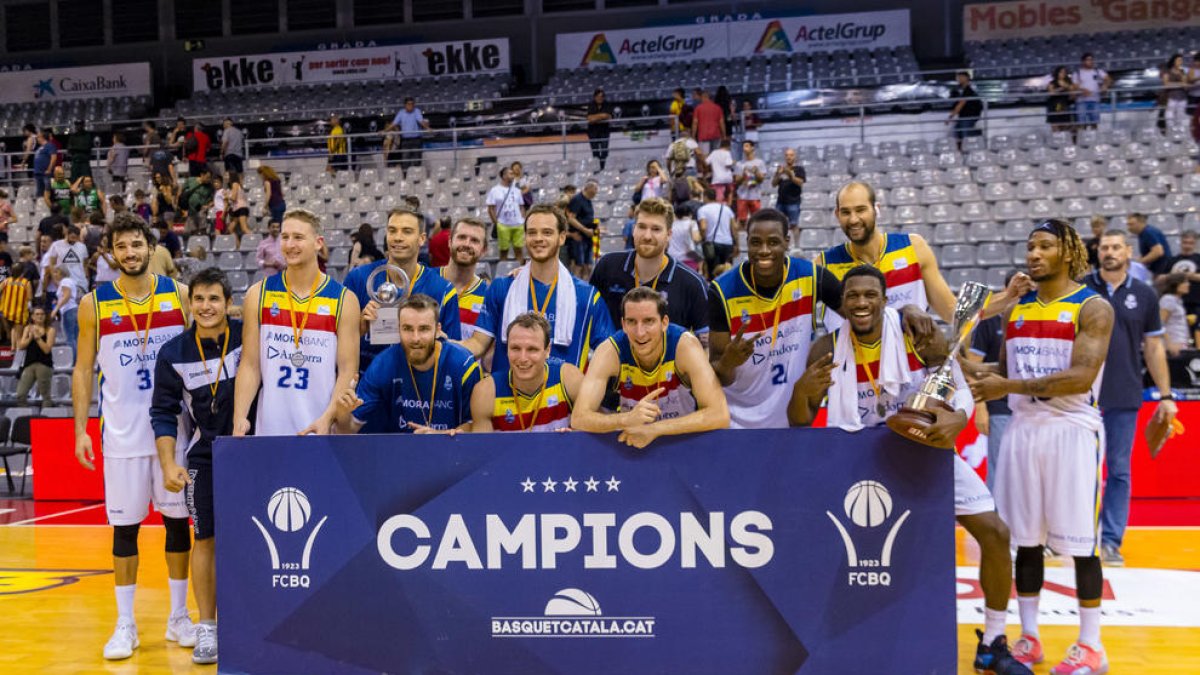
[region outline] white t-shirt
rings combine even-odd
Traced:
[[[1167,317],[1163,324],[1166,332],[1172,343],[1187,347],[1190,342],[1190,332],[1187,321],[1185,308],[1180,297],[1167,293],[1160,298],[1160,308],[1168,313]]]
[[[732,226],[735,214],[727,205],[717,202],[711,202],[703,205],[698,211],[697,220],[703,222],[705,226],[705,238],[715,244],[732,245]]]
[[[40,281],[39,282],[37,294],[42,295],[49,293],[55,293],[57,290],[57,285],[53,280],[52,276],[47,277],[45,272],[50,264],[51,254],[53,246],[49,249],[43,255],[40,261],[38,272]]]
[[[60,297],[63,293],[64,289],[71,288],[71,298],[59,308],[61,313],[78,308],[78,300],[82,292],[75,280],[69,277],[65,277],[59,285],[58,294]]]
[[[523,226],[523,219],[521,212],[523,201],[521,190],[517,185],[507,186],[498,183],[490,189],[487,195],[486,204],[496,208],[497,218],[498,223],[507,226]]]
[[[733,173],[732,169],[735,163],[730,150],[721,148],[709,154],[707,160],[710,166],[712,173],[712,184],[716,185],[723,184],[729,184],[733,182]]]
[[[1088,69],[1080,68],[1074,72],[1073,78],[1074,82],[1083,90],[1087,90],[1087,94],[1082,90],[1077,100],[1092,101],[1099,101],[1099,96],[1100,88],[1107,76],[1106,71],[1098,68]]]
[[[690,218],[677,218],[672,223],[668,249],[668,255],[677,260],[686,259],[695,249],[695,243],[693,237],[693,232],[698,233],[698,225],[696,221]]]
[[[81,241],[69,245],[66,239],[61,239],[54,242],[48,250],[46,255],[43,259],[43,268],[53,258],[57,259],[57,266],[64,266],[69,270],[71,278],[77,282],[80,289],[87,289],[87,277],[85,265],[88,256],[86,247]]]
[[[737,187],[737,198],[749,201],[760,201],[762,197],[761,184],[758,180],[755,169],[766,178],[766,164],[762,159],[757,158],[738,162],[736,166],[736,173],[746,179]]]
[[[97,259],[95,281],[98,286],[104,283],[116,280],[120,275],[120,271],[119,266],[110,268],[109,261],[115,262],[110,254],[101,254]]]
[[[214,213],[224,212],[226,209],[225,205],[226,203],[226,190],[224,189],[214,190],[213,201],[213,207]]]

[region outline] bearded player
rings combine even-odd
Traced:
[[[1100,608],[1103,583],[1099,546],[1100,471],[1105,447],[1104,428],[1097,404],[1101,376],[1114,321],[1113,308],[1094,291],[1079,282],[1088,269],[1087,250],[1071,225],[1061,220],[1048,220],[1035,227],[1027,239],[1027,267],[1038,289],[1023,296],[1009,315],[1000,363],[972,366],[979,378],[970,386],[976,400],[993,400],[1006,395],[1013,415],[1000,447],[996,488],[997,502],[1017,547],[1015,577],[1023,634],[1013,646],[1014,655],[1026,665],[1044,660],[1038,629],[1038,602],[1044,578],[1043,546],[1073,556],[1080,621],[1080,635],[1063,660],[1050,671],[1054,675],[1094,675],[1107,672],[1108,663],[1100,637]]]
[[[821,402],[828,393],[829,425],[853,431],[882,424],[919,390],[929,373],[946,359],[948,344],[940,332],[918,347],[904,332],[899,312],[887,306],[886,276],[873,266],[862,265],[848,271],[843,280],[841,308],[848,321],[841,328],[818,339],[808,357],[808,369],[794,386],[788,421],[794,425],[810,425]],[[954,454],[954,494],[956,519],[981,545],[980,577],[985,599],[985,629],[977,632],[979,639],[974,666],[978,671],[1000,675],[1031,675],[1031,671],[1011,655],[1004,632],[1012,574],[1008,528],[998,515],[987,487],[961,456]],[[974,404],[957,368],[953,369],[960,384],[952,410],[933,408],[936,418],[927,435],[930,443],[952,449],[959,433],[965,427]]]
[[[680,326],[670,323],[667,300],[651,287],[639,286],[625,293],[621,306],[622,329],[598,348],[586,374],[572,421],[572,428],[595,433],[621,431],[617,440],[640,450],[660,436],[695,433],[729,427],[729,411],[725,395],[698,338]],[[615,415],[600,412],[601,402],[609,391],[619,398],[618,410]]]
[[[472,217],[465,217],[460,219],[452,226],[450,243],[451,255],[449,262],[441,271],[441,276],[452,283],[457,293],[462,338],[467,340],[473,333],[480,314],[489,283],[476,274],[476,267],[486,248],[487,229],[482,220]]]
[[[101,428],[104,458],[105,503],[108,520],[113,527],[113,562],[118,625],[102,651],[106,660],[128,659],[140,644],[133,610],[138,567],[138,531],[152,501],[161,514],[166,532],[166,557],[171,606],[165,638],[188,647],[195,646],[195,630],[186,606],[190,541],[187,508],[182,494],[170,492],[164,484],[150,418],[156,360],[160,346],[183,332],[187,324],[186,288],[167,277],[153,275],[148,271],[153,237],[147,224],[131,212],[116,215],[104,234],[119,265],[119,278],[92,291],[80,300],[78,352],[72,382],[75,429],[75,456],[86,469],[94,470],[94,451],[87,429],[94,371],[99,366]],[[181,420],[177,436],[187,437]],[[179,443],[176,452],[181,455],[187,443]]]

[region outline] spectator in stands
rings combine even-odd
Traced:
[[[38,130],[36,137],[36,148],[32,162],[32,170],[35,182],[35,193],[37,197],[43,197],[48,191],[54,163],[54,149],[49,143],[45,130]]]
[[[119,214],[127,212],[128,208],[125,203],[125,200],[123,194],[108,194],[108,205],[111,212],[114,217]]]
[[[587,279],[591,273],[593,258],[593,237],[599,234],[599,226],[595,214],[593,200],[600,189],[596,180],[588,180],[581,191],[573,197],[567,205],[566,214],[569,226],[566,245],[568,246],[572,273],[580,279]]]
[[[1184,124],[1187,120],[1187,107],[1188,73],[1184,66],[1184,58],[1182,54],[1176,53],[1169,58],[1160,74],[1163,90],[1160,97],[1165,108],[1165,121],[1168,126]]]
[[[778,209],[787,215],[790,225],[793,242],[798,243],[799,221],[803,192],[803,187],[806,181],[806,172],[803,166],[797,163],[797,151],[793,148],[786,148],[784,152],[784,161],[776,166],[772,180],[772,186],[778,189],[777,200],[776,204]]]
[[[428,239],[428,247],[430,266],[436,268],[445,267],[449,262],[451,254],[450,246],[452,223],[448,216],[439,219],[434,226]]]
[[[1090,225],[1092,237],[1085,240],[1085,245],[1087,249],[1089,257],[1089,265],[1094,269],[1099,269],[1099,258],[1098,251],[1100,239],[1103,234],[1107,229],[1108,220],[1103,216],[1095,215],[1090,220]]]
[[[184,141],[184,148],[189,168],[189,176],[196,177],[208,166],[207,158],[211,145],[211,139],[198,121],[191,131],[186,134]]]
[[[162,245],[159,241],[153,244],[149,265],[149,269],[152,274],[171,277],[175,279],[179,279],[179,270],[174,261],[175,258],[166,246]]]
[[[178,235],[174,233],[170,224],[165,222],[159,222],[152,224],[156,231],[157,243],[158,246],[166,249],[173,259],[181,256],[183,247],[182,242]]]
[[[759,134],[758,130],[762,123],[753,111],[753,101],[746,99],[742,101],[742,108],[740,114],[736,117],[737,123],[741,129],[741,139],[743,142],[748,140],[757,143],[759,139]]]
[[[220,154],[223,162],[224,168],[227,173],[241,175],[244,170],[245,136],[244,131],[236,126],[231,118],[227,117],[223,121],[223,130],[221,136]]]
[[[50,317],[52,321],[61,319],[62,327],[67,343],[71,350],[73,366],[77,347],[78,327],[78,301],[86,291],[86,286],[81,285],[73,276],[73,271],[68,270],[66,266],[53,267],[51,272],[58,287],[57,300]]]
[[[179,198],[180,205],[186,212],[189,234],[203,234],[209,232],[208,219],[208,213],[213,204],[216,190],[214,186],[211,171],[206,165],[200,165],[198,173],[189,178]]]
[[[1189,85],[1188,94],[1188,113],[1193,119],[1193,135],[1200,141],[1200,50],[1193,54],[1192,64],[1188,67],[1187,80]]]
[[[728,137],[727,128],[725,122],[726,111],[713,101],[706,90],[701,95],[700,103],[696,107],[693,114],[692,135],[706,153],[714,151],[719,147],[720,141]]]
[[[35,154],[38,147],[38,134],[37,127],[31,123],[26,123],[22,129],[23,136],[22,147],[23,154],[15,167],[21,170],[31,170]]]
[[[1186,273],[1171,273],[1166,275],[1163,292],[1159,302],[1162,323],[1164,327],[1167,353],[1172,357],[1178,357],[1182,350],[1191,348],[1191,328],[1188,313],[1183,302],[1190,290],[1190,282]],[[1195,315],[1191,315],[1191,321],[1195,321]]]
[[[11,275],[14,262],[9,251],[9,242],[7,233],[0,232],[0,283]]]
[[[90,161],[93,148],[92,134],[86,130],[83,120],[75,120],[73,131],[67,139],[67,150],[71,168],[71,180],[77,180],[83,176],[91,176],[91,170]]]
[[[1102,236],[1099,250],[1101,269],[1086,275],[1085,283],[1109,302],[1114,311],[1114,323],[1103,371],[1099,400],[1106,435],[1105,463],[1107,471],[1100,517],[1102,525],[1101,558],[1109,566],[1120,566],[1125,563],[1120,551],[1128,518],[1130,492],[1130,470],[1133,442],[1143,395],[1141,364],[1143,355],[1148,370],[1162,398],[1156,414],[1169,419],[1176,415],[1163,339],[1163,331],[1157,295],[1150,286],[1133,279],[1128,272],[1130,253],[1125,231],[1109,230]]]
[[[81,229],[81,240],[87,250],[89,257],[94,256],[96,251],[100,246],[106,224],[104,215],[96,212],[89,215],[88,221]],[[119,196],[114,195],[110,202],[114,201],[115,198],[119,199]],[[114,217],[119,213],[125,210],[118,212],[114,212]]]
[[[164,182],[178,184],[178,176],[175,164],[176,158],[165,143],[161,143],[151,151],[148,159],[150,168],[152,184],[158,185]]]
[[[258,167],[257,171],[263,181],[264,197],[266,204],[263,215],[280,224],[286,208],[281,179],[272,167],[264,164]]]
[[[604,90],[599,88],[594,91],[592,100],[587,109],[587,133],[593,156],[599,161],[601,171],[605,168],[608,155],[609,138],[611,130],[611,121],[613,117],[613,113],[611,105],[607,103]]]
[[[280,235],[281,227],[279,220],[272,219],[268,224],[268,233],[259,244],[256,254],[256,260],[258,267],[268,275],[283,271],[286,266],[286,262],[281,251]]]
[[[196,273],[205,268],[210,266],[207,261],[207,249],[201,243],[196,243],[188,250],[187,254],[179,257],[174,260],[175,264],[179,271],[179,280],[186,284],[190,284],[192,279]]]
[[[519,161],[514,161],[509,165],[512,171],[514,184],[519,188],[521,192],[523,205],[527,209],[533,205],[534,199],[529,178],[523,173],[523,164]]]
[[[139,187],[134,193],[134,203],[132,209],[134,213],[148,223],[153,222],[153,207],[147,200],[147,193]]]
[[[95,184],[92,176],[87,175],[79,178],[72,184],[70,189],[73,197],[74,205],[87,213],[98,211],[104,215],[106,207],[106,198],[104,194]]]
[[[29,321],[29,309],[34,293],[33,282],[37,280],[37,269],[35,263],[24,261],[13,266],[11,275],[0,284],[0,318],[10,339],[10,345],[15,349],[24,332],[25,327]],[[23,247],[31,253],[28,247]]]
[[[490,219],[494,225],[499,248],[499,259],[505,261],[508,251],[513,250],[514,258],[524,264],[524,241],[523,226],[525,215],[525,208],[519,189],[515,184],[510,166],[500,169],[499,182],[490,189],[485,199]]]
[[[46,273],[50,273],[55,269],[63,269],[77,285],[76,301],[82,292],[88,289],[86,266],[88,255],[86,246],[81,240],[81,231],[75,224],[67,227],[65,238],[53,242],[46,254],[47,258]],[[59,285],[58,280],[54,279],[55,286]]]
[[[1183,298],[1186,314],[1200,316],[1200,254],[1197,250],[1198,233],[1192,229],[1183,232],[1180,238],[1180,253],[1172,259],[1168,268],[1170,274],[1184,274],[1190,283],[1190,290]],[[1199,346],[1200,341],[1196,341]]]
[[[425,119],[420,109],[415,106],[415,101],[413,97],[405,97],[403,108],[396,113],[393,119],[384,129],[385,133],[398,129],[400,133],[399,142],[400,166],[406,169],[420,165],[422,160],[422,143],[421,139],[422,131],[426,131],[431,129],[429,122]]]
[[[120,267],[110,249],[107,237],[102,237],[100,245],[93,257],[94,275],[95,285],[99,286],[102,284],[116,280],[120,274]]]
[[[180,160],[184,159],[186,154],[185,149],[185,140],[188,130],[186,120],[182,117],[178,117],[175,125],[170,131],[167,137],[167,144]]]
[[[249,204],[240,173],[230,171],[227,175],[228,186],[225,191],[225,199],[226,213],[225,217],[226,231],[235,234],[239,248],[243,236],[250,233],[248,221],[249,213]]]
[[[226,199],[227,193],[224,187],[223,180],[219,174],[214,174],[211,179],[211,184],[213,188],[212,209],[214,228],[216,232],[224,234],[230,234],[226,220]]]
[[[685,264],[694,271],[701,271],[700,263],[702,259],[697,249],[702,240],[702,236],[692,208],[685,203],[680,208],[671,226],[670,241],[667,252],[672,258]]]
[[[1076,103],[1076,122],[1082,128],[1093,128],[1099,123],[1099,111],[1100,99],[1112,84],[1112,79],[1107,72],[1096,67],[1093,53],[1083,53],[1081,65],[1072,75],[1072,79],[1077,85],[1079,94]]]
[[[736,229],[735,214],[728,206],[718,200],[716,192],[712,187],[703,189],[704,204],[697,213],[697,219],[704,237],[703,250],[706,265],[711,277],[719,266],[731,262],[736,254]]]
[[[72,187],[70,182],[66,177],[64,168],[60,165],[55,167],[52,174],[53,178],[50,182],[48,188],[43,196],[48,207],[57,202],[61,207],[62,212],[69,213],[72,206]]]
[[[154,121],[146,120],[142,126],[142,143],[141,152],[144,162],[149,160],[152,153],[162,145],[162,140]]]
[[[1072,97],[1079,89],[1073,82],[1067,66],[1058,66],[1053,72],[1047,87],[1049,94],[1047,101],[1047,122],[1053,132],[1068,131],[1072,128],[1073,118],[1072,107],[1073,109]]]
[[[344,129],[338,115],[334,114],[330,118],[330,128],[327,141],[328,160],[326,170],[329,174],[333,174],[340,170],[348,169],[348,145]]]
[[[699,164],[704,161],[704,155],[700,150],[699,145],[691,136],[690,129],[686,127],[680,130],[678,138],[669,145],[665,159],[668,173],[673,180],[688,174],[694,175],[698,172]]]
[[[635,203],[652,198],[666,198],[668,194],[668,184],[660,163],[656,160],[650,160],[646,166],[645,173],[634,187],[634,195]]]
[[[384,255],[377,245],[374,228],[369,223],[363,223],[351,237],[352,245],[349,262],[351,268],[369,264],[384,259]]]
[[[126,187],[130,149],[125,143],[125,135],[121,132],[115,132],[112,137],[112,145],[107,154],[105,165],[110,177],[111,189],[115,192],[124,192]]]
[[[706,161],[710,174],[709,183],[716,192],[718,201],[724,203],[732,203],[734,194],[734,185],[735,181],[734,168],[736,164],[731,149],[731,140],[726,138],[720,141],[719,148],[708,154]]]
[[[727,132],[732,129],[734,125],[733,121],[736,114],[736,109],[735,104],[730,93],[725,85],[719,85],[712,100],[721,110],[725,120],[725,128]]]
[[[55,339],[55,330],[44,307],[35,305],[30,312],[30,322],[25,326],[15,346],[17,350],[25,350],[25,357],[16,393],[17,404],[21,406],[28,406],[28,393],[36,381],[43,408],[51,405],[51,381],[53,373],[52,351]]]
[[[1170,245],[1162,231],[1157,227],[1147,224],[1146,215],[1139,213],[1132,213],[1127,218],[1127,224],[1130,232],[1137,236],[1140,256],[1138,260],[1148,268],[1152,274],[1163,274],[1167,272],[1169,262],[1172,256]]]
[[[6,190],[0,189],[0,232],[7,232],[9,225],[14,224],[18,221],[18,217],[15,212],[12,205],[9,200],[9,195]]]
[[[762,194],[761,186],[766,177],[766,163],[761,159],[756,157],[756,144],[752,141],[746,141],[742,143],[744,159],[737,163],[735,170],[735,179],[737,186],[737,217],[739,222],[746,222],[752,214],[761,208]]]
[[[180,201],[175,182],[161,179],[157,185],[156,194],[151,206],[152,218],[152,224],[164,224],[169,225],[175,223],[175,217],[180,208]]]
[[[961,151],[962,139],[978,134],[975,127],[983,113],[983,105],[981,100],[971,84],[970,74],[965,71],[959,71],[956,76],[958,86],[951,91],[951,99],[956,102],[946,123],[954,122],[954,133],[957,146]]]
[[[559,187],[559,194],[556,200],[555,205],[558,209],[565,212],[570,200],[578,193],[578,187],[572,184],[568,184]]]
[[[50,214],[46,217],[40,220],[37,228],[39,236],[51,236],[54,231],[56,226],[60,227],[64,227],[70,224],[70,220],[67,216],[63,215],[63,209],[60,204],[55,203],[50,206]]]
[[[676,88],[673,92],[669,110],[669,114],[674,118],[672,124],[672,130],[675,134],[684,129],[690,129],[691,125],[693,108],[686,100],[685,93],[682,88]]]

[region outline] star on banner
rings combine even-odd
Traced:
[[[606,481],[607,488],[609,492],[615,492],[619,491],[619,486],[621,481],[617,480],[613,475],[608,481]]]
[[[576,492],[576,486],[578,485],[579,481],[574,480],[570,475],[567,480],[563,481],[562,483],[566,492]]]
[[[555,492],[556,481],[552,480],[552,478],[548,476],[546,480],[541,483],[544,489],[542,490],[545,492]]]
[[[587,492],[598,492],[598,486],[600,482],[594,479],[594,477],[589,477],[588,481],[584,481],[585,486]]]
[[[523,488],[523,492],[534,492],[534,486],[537,484],[528,477],[525,480],[519,483]]]

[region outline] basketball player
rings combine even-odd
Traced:
[[[932,249],[920,235],[900,232],[885,234],[876,228],[878,212],[874,189],[866,183],[855,181],[847,184],[838,191],[835,213],[848,242],[830,248],[818,256],[817,261],[840,279],[853,267],[865,264],[875,266],[885,274],[888,286],[888,306],[897,309],[912,304],[923,313],[931,309],[946,322],[952,321],[956,299],[941,273]],[[993,297],[984,313],[984,318],[1001,313],[1032,287],[1026,274],[1017,274],[1004,292]],[[920,340],[928,339],[934,331],[931,321],[916,325],[910,321],[906,323]],[[824,325],[832,332],[844,322],[843,317],[825,312]]]
[[[573,406],[584,376],[575,366],[550,357],[551,345],[551,329],[547,319],[534,312],[528,312],[517,317],[509,324],[506,339],[509,368],[505,371],[498,371],[475,387],[471,397],[472,425],[473,432],[507,431],[569,431]]]
[[[161,345],[184,331],[187,319],[186,288],[169,278],[148,273],[153,237],[147,224],[132,213],[117,214],[105,233],[119,267],[119,278],[88,293],[80,302],[78,352],[72,382],[75,429],[75,455],[82,466],[93,471],[94,452],[87,428],[94,370],[99,367],[101,425],[104,458],[105,502],[108,520],[113,527],[113,560],[118,623],[102,654],[109,660],[127,659],[140,644],[133,612],[138,568],[138,531],[152,501],[162,517],[166,533],[166,555],[171,604],[165,639],[190,647],[195,645],[195,631],[186,606],[189,553],[188,513],[183,496],[166,490],[155,444],[155,432],[146,413],[151,404],[156,359]],[[183,434],[182,420],[176,418],[175,434]]]
[[[731,428],[782,428],[787,426],[787,410],[793,384],[804,370],[809,349],[815,336],[814,301],[818,299],[836,311],[841,302],[839,281],[822,268],[806,260],[788,257],[787,216],[775,209],[762,209],[751,216],[747,223],[747,244],[749,260],[719,276],[712,284],[708,295],[710,336],[710,360],[727,398]]]
[[[920,389],[929,372],[945,360],[949,345],[940,332],[919,348],[904,332],[898,311],[886,307],[888,295],[885,275],[873,266],[861,265],[847,271],[843,281],[841,306],[847,324],[818,340],[808,356],[808,368],[795,385],[788,413],[792,425],[809,425],[827,391],[829,396],[829,424],[850,431],[881,425]],[[1004,632],[1012,574],[1008,529],[996,512],[994,502],[985,484],[958,453],[954,453],[954,493],[956,518],[981,545],[980,578],[985,598],[985,630],[979,632],[975,669],[997,675],[1031,675],[1031,671],[1011,655]],[[936,419],[927,434],[931,443],[953,449],[955,440],[965,426],[974,403],[956,367],[955,376],[962,385],[954,400],[955,410],[931,409]]]
[[[425,294],[440,303],[440,323],[448,338],[461,340],[458,295],[452,283],[418,262],[421,246],[426,242],[425,219],[418,211],[405,207],[391,210],[388,214],[386,236],[387,259],[361,266],[349,271],[344,280],[346,289],[354,293],[362,310],[360,324],[361,335],[359,363],[360,372],[364,372],[377,354],[383,351],[386,345],[373,345],[370,341],[370,324],[377,318],[379,306],[370,296],[366,280],[375,269],[385,264],[391,264],[403,270],[408,277],[410,294]],[[383,273],[374,280],[374,289],[384,283]]]
[[[224,272],[214,267],[202,270],[193,277],[189,292],[189,302],[194,320],[192,327],[163,344],[156,363],[154,391],[150,414],[166,489],[175,494],[186,488],[186,503],[194,524],[195,549],[192,559],[193,592],[199,611],[193,662],[200,664],[217,663],[214,514],[212,464],[212,443],[217,436],[230,435],[232,427],[233,382],[241,356],[242,321],[227,318],[232,291]],[[177,463],[176,431],[180,412],[186,415],[194,431],[187,449],[185,467]]]
[[[253,285],[245,296],[242,363],[235,380],[233,436],[246,436],[250,430],[249,411],[258,396],[255,435],[267,436],[329,433],[337,411],[333,393],[347,388],[357,372],[360,310],[357,300],[343,286],[319,270],[316,252],[325,244],[319,216],[303,209],[293,209],[284,214],[280,235],[281,249],[286,265],[284,270]]]
[[[534,311],[545,317],[551,326],[551,356],[585,370],[590,353],[613,333],[611,320],[598,292],[589,284],[572,276],[559,259],[558,254],[566,239],[567,221],[562,212],[548,204],[537,204],[529,209],[524,226],[525,245],[531,259],[512,276],[497,278],[490,284],[474,333],[464,343],[478,359],[499,339],[493,358],[493,370],[502,372],[509,367],[506,343],[507,327],[516,317],[529,311]]]
[[[460,322],[460,330],[463,339],[469,338],[474,332],[488,286],[487,281],[476,275],[476,266],[486,249],[487,229],[482,220],[472,217],[464,217],[457,221],[451,229],[451,256],[449,262],[441,271],[442,277],[452,283],[457,294]]]
[[[1015,575],[1023,634],[1013,647],[1014,655],[1026,665],[1043,661],[1043,650],[1037,633],[1038,602],[1044,574],[1043,546],[1050,545],[1057,552],[1073,556],[1080,618],[1080,637],[1068,650],[1065,659],[1050,671],[1054,675],[1089,675],[1107,672],[1108,664],[1100,636],[1100,609],[1103,581],[1099,550],[1100,467],[1105,449],[1104,429],[1097,405],[1099,383],[1114,322],[1114,309],[1093,290],[1077,281],[1088,271],[1087,250],[1072,226],[1063,220],[1048,220],[1035,227],[1028,238],[1027,266],[1038,289],[1022,297],[1010,313],[999,364],[971,364],[979,379],[970,385],[976,400],[991,400],[1007,395],[1013,416],[1001,443],[996,488],[997,501],[1017,547]]]
[[[584,380],[572,421],[572,428],[595,433],[620,431],[617,441],[641,449],[660,436],[694,433],[729,427],[729,411],[725,395],[697,336],[668,321],[668,301],[652,288],[639,286],[626,293],[622,303],[622,329],[597,349]],[[599,411],[604,395],[611,390],[620,400],[617,414],[604,414]]]
[[[356,433],[362,430],[368,433],[453,433],[470,429],[472,393],[482,374],[472,354],[462,345],[439,338],[439,303],[425,294],[409,295],[400,306],[399,319],[401,342],[386,349],[375,359],[357,384],[342,389],[337,399],[337,432]]]

